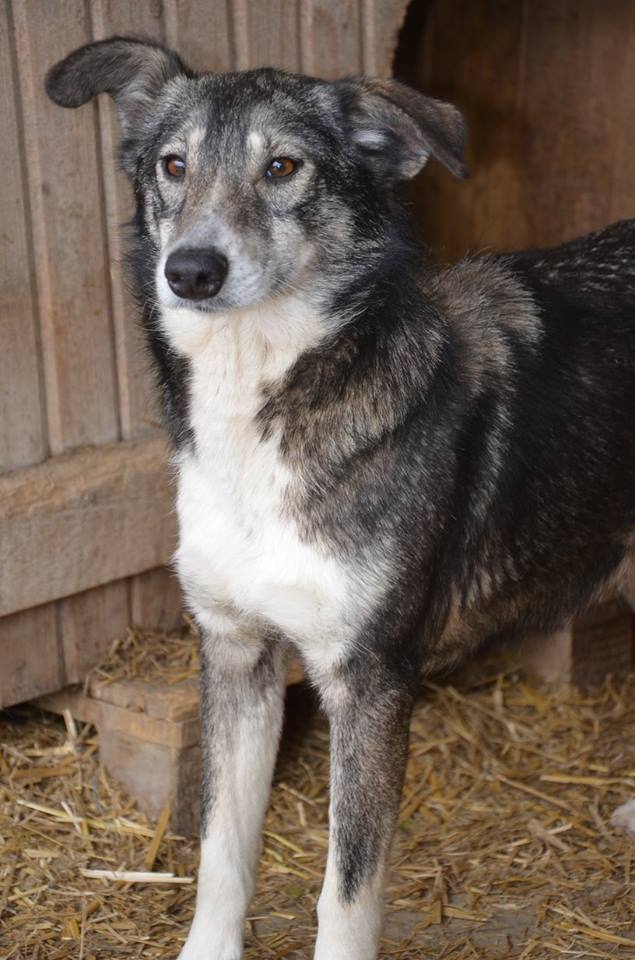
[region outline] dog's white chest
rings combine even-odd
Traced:
[[[320,547],[303,541],[285,502],[300,481],[292,475],[280,456],[277,436],[263,440],[256,417],[262,402],[261,383],[278,375],[286,362],[284,357],[267,357],[254,342],[236,343],[237,332],[230,328],[224,336],[215,338],[207,350],[199,352],[194,363],[191,390],[191,418],[195,439],[195,450],[181,455],[178,462],[178,509],[181,539],[175,560],[190,603],[202,622],[216,610],[228,609],[245,617],[267,620],[293,639],[310,643],[326,632],[332,633],[342,613],[346,591],[347,572]]]

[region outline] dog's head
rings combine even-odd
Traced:
[[[422,95],[395,81],[357,78],[328,82],[264,68],[240,73],[194,75],[173,51],[132,38],[114,38],[82,47],[52,68],[45,81],[48,94],[59,105],[77,108],[99,93],[109,93],[117,105],[123,133],[121,152],[122,165],[133,181],[141,230],[148,241],[154,265],[157,299],[167,307],[188,306],[214,312],[245,308],[289,291],[301,291],[318,272],[322,275],[380,242],[376,225],[386,219],[394,185],[415,175],[432,155],[457,176],[463,176],[464,122],[456,108]]]

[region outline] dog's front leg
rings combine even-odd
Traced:
[[[374,960],[377,954],[383,918],[383,901],[388,858],[397,816],[404,774],[413,697],[408,685],[379,667],[360,664],[343,670],[322,692],[331,726],[331,784],[329,849],[325,879],[318,906],[318,933],[314,960]]]
[[[195,915],[189,935],[179,960],[238,960],[242,956],[245,916],[253,890],[262,823],[269,795],[282,722],[286,659],[280,644],[269,639],[244,638],[232,632],[224,637],[210,633],[203,638],[201,646],[201,710],[203,757],[203,797],[201,821],[201,854]]]

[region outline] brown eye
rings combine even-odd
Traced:
[[[300,161],[296,161],[290,158],[279,157],[272,160],[267,169],[265,175],[269,178],[282,178],[287,177],[296,172],[300,165]]]
[[[186,167],[185,159],[177,155],[169,155],[163,158],[163,165],[166,175],[172,178],[181,178],[185,175]]]

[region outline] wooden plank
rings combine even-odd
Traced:
[[[426,93],[457,104],[466,114],[469,132],[466,158],[471,180],[459,183],[436,162],[430,162],[413,184],[413,200],[426,240],[436,257],[443,262],[458,259],[468,250],[478,250],[488,246],[505,248],[521,245],[529,239],[526,213],[523,206],[527,198],[522,182],[528,176],[523,164],[524,133],[518,102],[518,79],[523,53],[523,4],[488,0],[475,0],[467,6],[456,0],[429,3],[423,15],[417,7],[408,12],[402,44],[397,54],[396,69],[398,75]],[[536,178],[530,183],[534,191],[538,189]],[[550,176],[549,171],[542,171],[541,177]]]
[[[106,219],[113,323],[114,329],[121,436],[128,439],[156,433],[159,428],[157,393],[139,317],[139,309],[132,296],[124,265],[125,247],[122,225],[130,221],[133,210],[132,192],[127,178],[120,169],[117,157],[120,129],[115,107],[110,97],[99,97],[98,104],[103,188]],[[65,649],[75,651],[73,659],[79,666],[94,663],[95,654],[116,635],[130,625],[132,609],[138,605],[151,614],[153,595],[144,596],[150,585],[133,577],[126,586],[122,583],[115,588],[104,587],[94,590],[77,605],[72,599],[62,604],[66,609],[61,624]],[[164,42],[165,34],[161,5],[140,3],[130,0],[94,0],[90,7],[92,34],[95,41],[114,34],[133,34]],[[72,661],[67,652],[67,664]],[[96,647],[92,649],[92,636]]]
[[[66,683],[62,652],[59,647],[55,605],[49,604],[42,607],[37,607],[0,619],[0,709],[60,688]]]
[[[210,0],[163,0],[165,41],[176,50],[193,69],[200,71],[222,72],[232,69],[235,65],[233,14],[231,0],[215,0],[213,7],[213,15],[210,15]]]
[[[556,4],[538,0],[527,6],[524,73],[521,107],[527,130],[522,142],[526,152],[525,202],[531,239],[540,244],[557,242],[604,225],[611,214],[611,195],[606,186],[612,183],[616,146],[625,103],[623,86],[625,65],[632,37],[626,29],[629,0],[612,0],[599,4],[592,0],[561,0]],[[619,215],[635,213],[633,208]]]
[[[79,689],[67,688],[67,689],[38,698],[38,704],[46,709],[60,713],[67,709],[80,721],[94,724],[97,728],[128,735],[144,743],[156,743],[171,747],[180,748],[197,744],[200,739],[200,726],[198,714],[178,722],[174,722],[157,717],[152,717],[142,712],[117,706],[84,694]]]
[[[259,0],[258,5],[246,3],[249,59],[249,67],[272,66],[282,68],[297,72],[301,69],[300,62],[300,43],[298,7],[296,0]]]
[[[176,575],[169,569],[164,567],[148,571],[133,578],[131,582],[131,608],[132,624],[141,628],[167,632],[177,629],[183,624],[181,591]]]
[[[156,818],[167,805],[172,810],[172,828],[186,833],[195,830],[198,822],[200,786],[200,734],[198,677],[170,684],[158,674],[154,678],[140,679],[101,680],[97,674],[91,678],[88,693],[73,687],[38,699],[37,703],[45,709],[60,713],[67,709],[79,720],[94,724],[98,730],[101,759],[111,775],[121,782],[148,816]],[[288,684],[299,682],[303,677],[302,664],[295,658],[289,669]]]
[[[363,68],[362,41],[362,20],[360,0],[342,0],[336,4],[326,0],[301,0],[301,22],[300,26],[302,59],[302,71],[326,79],[333,79],[343,76],[361,73]]]
[[[389,77],[393,72],[393,60],[399,39],[399,34],[403,27],[410,0],[363,0],[363,67],[365,74]]]
[[[80,683],[89,671],[105,658],[114,640],[125,636],[130,624],[130,594],[128,580],[123,580],[82,592],[58,603],[58,622],[66,672],[66,683]]]
[[[523,4],[499,0],[475,0],[467,6],[457,0],[432,1],[416,23],[411,9],[406,29],[419,30],[418,40],[405,36],[397,72],[428,93],[457,103],[466,113],[470,130],[467,159],[471,180],[458,184],[440,166],[431,163],[415,186],[415,201],[427,241],[439,259],[452,261],[468,251],[492,247],[501,249],[555,243],[635,212],[635,107],[630,92],[635,82],[635,7],[626,0],[608,0],[600,5],[592,0],[564,0],[556,4],[541,0]]]
[[[127,178],[119,168],[117,153],[120,130],[115,108],[110,97],[100,97],[98,101],[103,192],[107,225],[107,238],[116,357],[119,407],[122,438],[129,439],[158,431],[159,419],[155,387],[139,318],[139,309],[130,292],[129,278],[125,277],[123,224],[130,221],[133,211],[132,192]],[[93,39],[98,40],[114,34],[133,34],[161,41],[164,37],[160,6],[127,0],[94,0],[89,7]]]
[[[24,149],[18,105],[15,54],[12,44],[12,24],[9,19],[9,7],[4,3],[0,8],[0,88],[3,92],[0,102],[0,168],[3,172],[0,182],[0,207],[2,214],[0,229],[0,314],[2,326],[2,349],[0,353],[0,472],[25,466],[43,460],[47,454],[47,441],[43,415],[43,398],[41,390],[32,270],[32,253],[30,249],[25,212],[27,208],[24,168]]]
[[[609,675],[619,676],[631,670],[634,664],[635,624],[632,609],[622,601],[614,599],[597,605],[572,623],[553,633],[533,636],[525,641],[522,648],[523,663],[530,673],[545,682],[558,684],[597,685]]]
[[[0,501],[4,504],[0,521],[0,616],[145,571],[165,563],[171,554],[175,532],[165,443],[159,438],[121,443],[54,458],[44,464],[0,476]]]
[[[61,110],[47,99],[42,82],[46,67],[91,38],[85,5],[77,0],[49,0],[44,8],[38,0],[23,0],[13,5],[33,228],[35,273],[37,277],[50,447],[54,454],[85,443],[99,443],[114,440],[119,434],[115,369],[99,165],[95,133],[95,112],[90,106],[79,110]]]
[[[199,744],[178,748],[150,742],[142,743],[135,737],[120,731],[102,728],[99,737],[101,761],[109,772],[137,802],[145,814],[152,820],[157,820],[163,810],[169,807],[171,829],[181,835],[190,835],[197,832],[200,816],[201,751]]]

